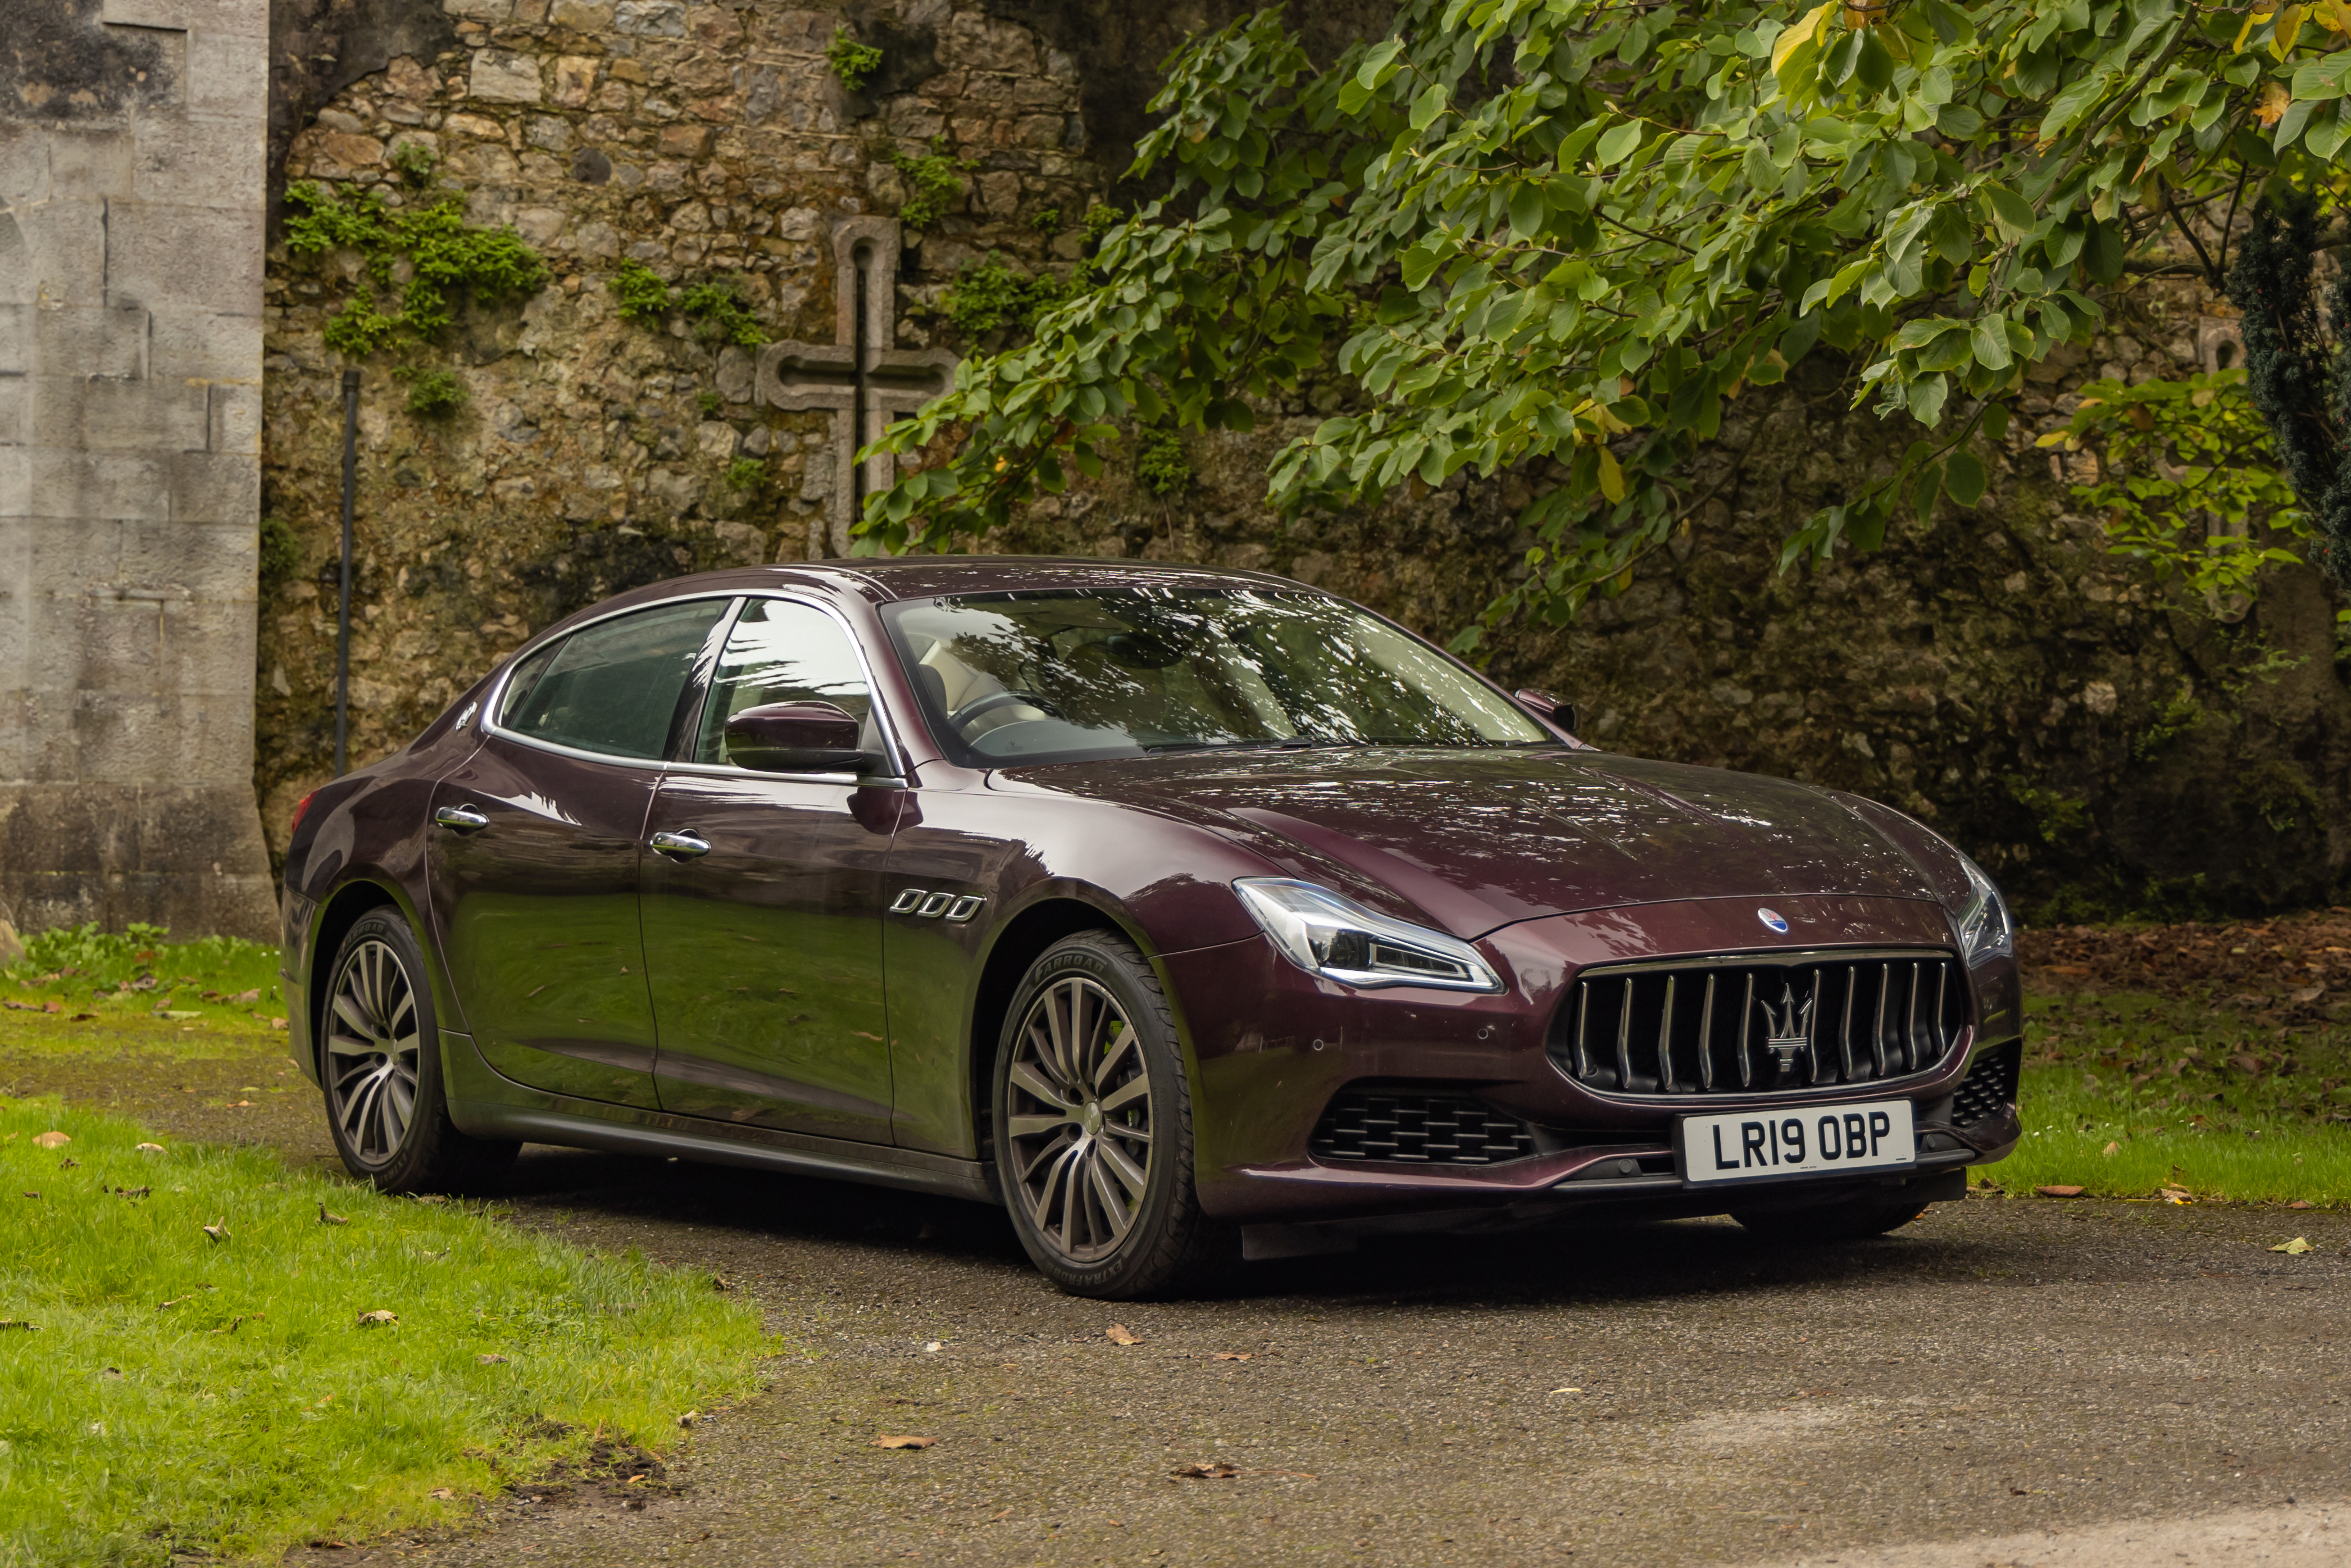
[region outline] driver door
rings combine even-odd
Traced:
[[[793,700],[831,702],[866,723],[869,749],[879,749],[867,672],[848,630],[823,610],[796,600],[750,599],[726,638],[688,749],[660,782],[647,823],[642,918],[659,1049],[655,1081],[664,1111],[872,1143],[890,1143],[893,1092],[882,971],[884,868],[897,812],[891,793],[835,775],[788,775],[750,770],[727,761],[722,742],[726,718],[746,707]]]

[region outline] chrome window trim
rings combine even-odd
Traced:
[[[732,602],[714,629],[730,632],[745,606],[753,599],[778,601],[814,609],[831,620],[845,636],[865,677],[885,758],[893,771],[880,775],[859,775],[846,772],[771,773],[726,765],[682,761],[671,758],[634,758],[590,751],[524,735],[498,723],[507,686],[517,667],[545,643],[527,644],[510,659],[482,707],[481,732],[549,753],[611,765],[645,767],[665,775],[672,772],[734,778],[765,779],[857,788],[904,789],[907,772],[904,752],[880,693],[871,655],[852,623],[832,605],[795,592],[761,590],[728,590],[694,593],[612,611],[576,625],[562,634],[562,641],[605,622],[623,616],[704,600],[726,600]],[[707,701],[711,680],[704,678],[702,696]]]
[[[519,664],[549,644],[546,641],[529,643],[512,655],[481,708],[480,733],[555,755],[614,766],[637,767],[659,773],[672,765],[667,758],[639,758],[592,751],[532,737],[506,727],[500,721],[507,688]],[[569,628],[554,641],[564,642],[590,628],[621,617],[705,600],[723,600],[730,602],[716,625],[731,624],[731,615],[739,612],[738,601],[747,596],[738,590],[697,592],[610,611]]]

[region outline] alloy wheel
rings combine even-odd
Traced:
[[[349,1147],[367,1166],[387,1163],[405,1143],[415,1109],[420,1065],[419,1016],[412,980],[396,953],[386,942],[370,938],[347,954],[331,990],[327,1040],[327,1073],[332,1113]]]
[[[1055,1250],[1073,1262],[1095,1262],[1116,1249],[1134,1228],[1148,1190],[1154,1136],[1150,1084],[1139,1039],[1113,997],[1095,980],[1074,975],[1056,981],[1035,998],[1017,1034],[1008,1075],[1007,1141],[1014,1183],[1034,1229]]]

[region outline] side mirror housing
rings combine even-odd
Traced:
[[[875,763],[873,756],[859,748],[861,721],[837,706],[819,701],[761,705],[742,710],[727,718],[722,741],[729,762],[754,770],[785,773],[865,772]]]
[[[1576,734],[1578,727],[1578,713],[1575,706],[1547,692],[1531,688],[1521,688],[1514,693],[1514,699],[1571,735]]]

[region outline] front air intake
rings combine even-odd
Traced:
[[[1433,1165],[1489,1165],[1534,1154],[1534,1141],[1526,1124],[1495,1111],[1473,1096],[1413,1085],[1361,1083],[1346,1086],[1332,1098],[1310,1138],[1310,1152],[1317,1160],[1385,1162]]]

